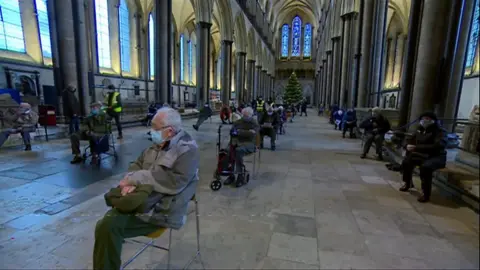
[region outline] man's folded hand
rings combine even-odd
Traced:
[[[136,186],[123,186],[121,192],[122,196],[124,196],[132,192],[136,189]]]

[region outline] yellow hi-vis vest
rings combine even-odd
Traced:
[[[108,94],[106,98],[104,103],[109,107],[111,106],[112,107],[114,112],[120,113],[122,111],[122,107],[114,107],[116,106],[118,102],[117,101],[117,97],[121,94],[118,92],[114,92],[113,95]]]
[[[256,110],[259,112],[263,111],[264,102],[263,100],[259,102],[257,102],[257,105]]]

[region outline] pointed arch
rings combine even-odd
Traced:
[[[297,14],[292,21],[292,46],[291,53],[292,57],[299,57],[300,55],[301,46],[300,42],[301,38],[302,20]]]
[[[243,13],[239,11],[235,19],[234,32],[237,51],[242,52],[246,52],[247,46],[247,38],[245,22]]]

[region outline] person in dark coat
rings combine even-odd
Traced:
[[[80,122],[79,118],[80,114],[80,105],[78,100],[75,94],[76,90],[73,85],[70,85],[62,91],[62,97],[64,104],[64,116],[68,117],[69,129],[69,135],[79,131]]]
[[[271,151],[275,151],[276,147],[275,143],[276,137],[275,127],[279,125],[279,118],[277,114],[273,111],[273,108],[269,107],[266,112],[262,117],[259,122],[261,128],[260,131],[260,148],[263,148],[263,140],[265,136],[266,136],[270,137],[271,145]]]
[[[338,127],[338,130],[343,130],[341,129],[342,125],[342,121],[344,116],[344,113],[342,109],[338,109],[333,115],[334,121],[334,128],[336,131]]]
[[[193,128],[197,131],[202,123],[206,120],[211,117],[213,113],[211,108],[210,107],[208,102],[207,102],[203,105],[205,106],[201,109],[200,110],[198,119],[196,124],[193,125]]]
[[[399,190],[403,192],[407,192],[413,186],[412,181],[412,177],[413,171],[416,166],[419,166],[422,192],[422,194],[418,199],[419,202],[428,202],[431,194],[433,171],[446,167],[446,144],[443,132],[437,122],[438,120],[436,115],[430,112],[426,112],[421,115],[419,119],[420,123],[416,131],[410,139],[408,139],[405,147],[406,153],[402,164],[404,185]]]
[[[383,144],[385,134],[389,131],[391,127],[388,119],[383,116],[380,112],[380,108],[376,107],[372,109],[372,116],[361,123],[360,128],[365,129],[366,137],[362,155],[361,156],[362,159],[366,158],[366,157],[373,142],[375,142],[376,152],[378,160],[383,160],[382,146]]]
[[[345,135],[347,131],[347,129],[349,130],[349,134],[350,138],[354,138],[355,137],[354,130],[355,129],[357,125],[357,121],[355,111],[352,109],[348,109],[344,116],[342,120],[343,130],[343,138],[345,138]]]
[[[306,117],[307,115],[308,117],[307,113],[307,102],[305,101],[304,100],[301,104],[301,112],[300,116],[303,116],[304,113]]]

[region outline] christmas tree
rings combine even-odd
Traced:
[[[286,87],[284,93],[283,101],[288,104],[294,104],[300,102],[303,98],[303,93],[302,88],[299,82],[295,73],[296,72],[293,72],[290,77]]]

